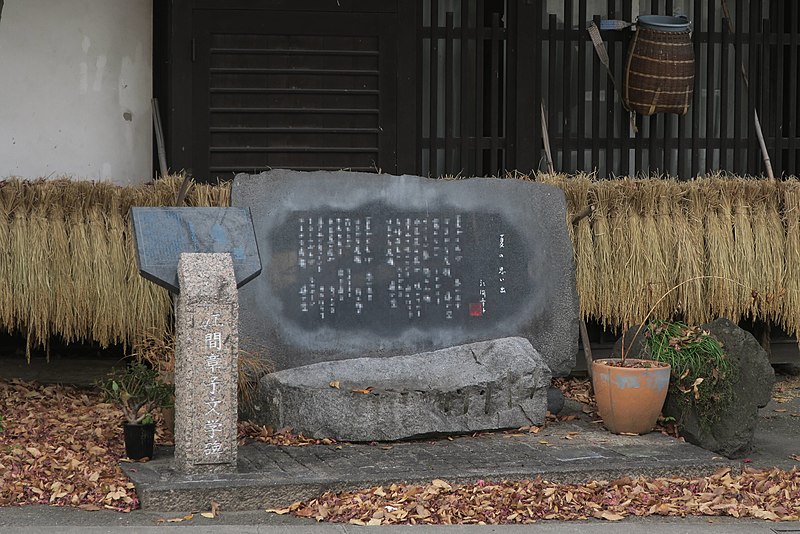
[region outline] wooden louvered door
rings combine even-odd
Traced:
[[[192,113],[192,160],[195,176],[201,180],[228,179],[238,172],[259,172],[270,168],[317,169],[397,172],[397,70],[396,15],[391,13],[320,13],[250,10],[210,10],[195,13],[193,18]]]

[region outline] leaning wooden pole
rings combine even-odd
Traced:
[[[754,108],[754,125],[767,175],[770,179],[774,179],[774,173],[772,168],[771,161],[766,145],[757,109]],[[725,16],[730,34],[734,35],[734,28],[727,2],[727,0],[721,0],[722,4],[722,8]],[[743,59],[740,67],[742,76],[746,90],[750,90],[748,74]]]

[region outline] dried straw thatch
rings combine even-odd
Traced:
[[[641,322],[656,303],[653,317],[665,319],[678,316],[690,323],[699,324],[721,316],[737,320],[744,318],[768,321],[795,335],[800,329],[800,181],[794,178],[781,181],[714,175],[690,181],[667,179],[631,179],[595,180],[588,176],[538,175],[537,180],[559,186],[565,191],[570,218],[592,204],[593,214],[571,230],[575,251],[578,289],[583,318],[599,320],[603,325],[626,327]],[[659,303],[658,299],[679,285]]]
[[[9,180],[0,182],[0,329],[26,334],[29,351],[32,346],[47,346],[52,335],[60,335],[65,342],[93,341],[104,347],[118,343],[130,345],[145,331],[166,331],[171,319],[171,303],[168,293],[140,276],[136,267],[134,247],[128,214],[131,206],[173,205],[182,179],[178,176],[156,181],[152,186],[120,187],[109,184],[62,179],[33,181]],[[188,195],[187,204],[198,206],[229,206],[230,191],[228,185],[212,186],[195,184]]]
[[[591,204],[594,212],[569,228],[575,249],[577,283],[583,317],[595,319],[608,326],[627,326],[640,322],[667,291],[679,286],[658,304],[653,316],[661,319],[676,315],[696,325],[719,316],[771,321],[791,333],[800,331],[800,184],[799,180],[769,181],[717,175],[686,182],[669,179],[595,180],[589,176],[539,175],[535,179],[559,186],[565,191],[570,219]],[[133,345],[144,332],[169,332],[171,305],[168,293],[137,274],[128,213],[130,206],[173,205],[182,179],[173,176],[146,186],[128,187],[63,179],[31,182],[12,180],[0,182],[0,330],[25,333],[31,346],[47,346],[50,336],[59,335],[66,341],[90,340],[105,346],[117,343]],[[228,206],[231,197],[229,184],[192,186],[186,204],[196,206]]]

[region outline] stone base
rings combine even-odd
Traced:
[[[525,338],[513,337],[458,346],[427,353],[386,358],[363,358],[319,363],[268,374],[260,382],[261,411],[258,422],[277,428],[289,427],[308,436],[346,441],[389,441],[430,434],[463,433],[544,424],[547,405],[547,393],[551,379],[551,372],[540,355]]]

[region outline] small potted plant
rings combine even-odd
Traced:
[[[619,434],[642,434],[650,432],[655,425],[665,401],[670,381],[671,366],[667,363],[644,359],[627,358],[624,336],[620,358],[595,360],[592,364],[592,380],[598,411],[605,425],[611,432]],[[631,341],[635,341],[641,327]]]
[[[158,371],[138,361],[115,371],[99,384],[108,402],[119,404],[125,416],[124,430],[126,454],[130,459],[137,460],[153,457],[155,426],[152,413],[154,409],[171,405],[173,393],[172,385],[161,382]]]

